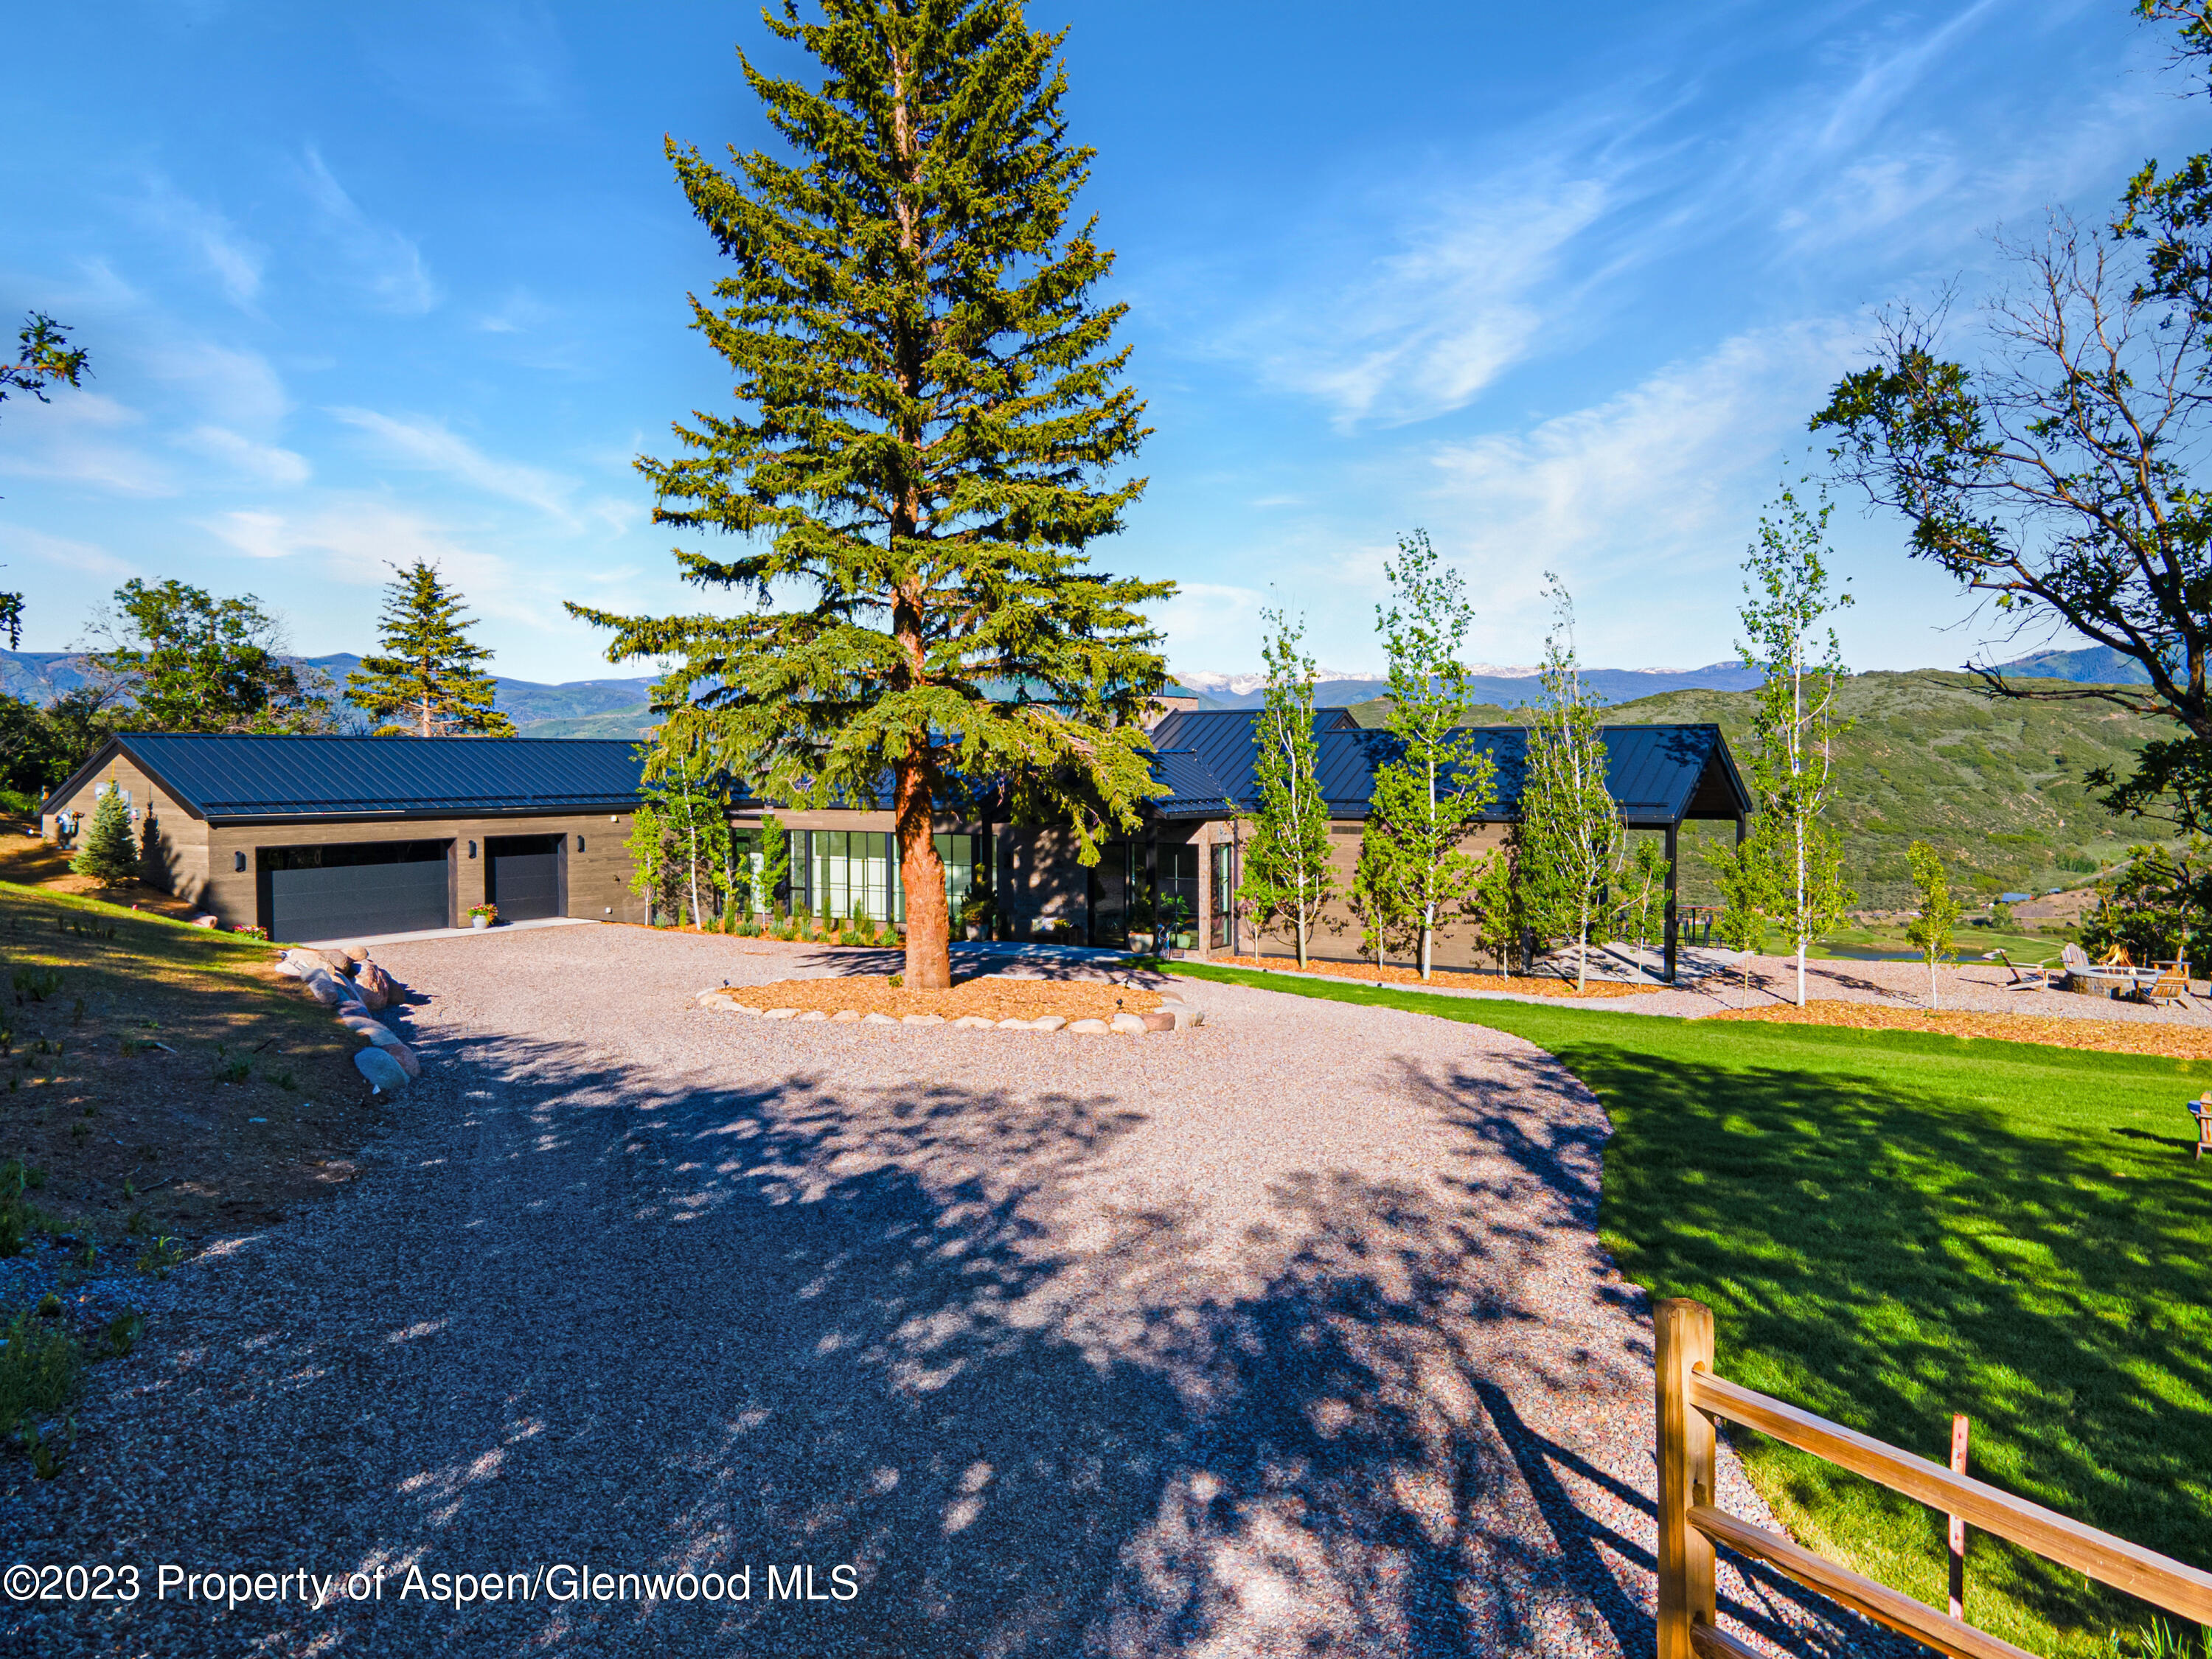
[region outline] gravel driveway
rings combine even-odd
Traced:
[[[1204,1028],[1142,1039],[768,1024],[690,1006],[700,985],[787,976],[793,955],[606,926],[390,946],[379,959],[433,1000],[410,1016],[427,1072],[355,1193],[281,1227],[227,1243],[178,1276],[188,1291],[133,1358],[100,1368],[76,1462],[46,1484],[9,1465],[0,1516],[11,1560],[137,1564],[145,1591],[132,1606],[0,1607],[0,1651],[49,1654],[1328,1655],[1650,1652],[1651,1458],[1648,1332],[1639,1294],[1617,1279],[1592,1231],[1605,1117],[1579,1083],[1518,1039],[1454,1023],[1209,984],[1191,987]],[[1867,1632],[1813,1629],[1787,1587],[1724,1572],[1723,1597],[1748,1630],[1809,1653],[1870,1646]],[[302,1606],[297,1578],[234,1610],[154,1593],[161,1564],[193,1572],[337,1575],[331,1606]],[[410,1566],[434,1594],[438,1574],[507,1574],[529,1601],[437,1606],[407,1593]],[[735,1574],[750,1567],[750,1600],[646,1599],[635,1574]],[[561,1600],[563,1564],[621,1600]],[[1765,1515],[1724,1453],[1723,1502]]]

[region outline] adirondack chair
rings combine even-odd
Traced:
[[[2154,1006],[2177,1002],[2186,1005],[2189,998],[2189,965],[2185,960],[2156,963],[2157,977],[2142,989],[2142,1000]]]
[[[2024,966],[2013,963],[2005,951],[2001,948],[1987,953],[1985,959],[1993,959],[2008,969],[2010,977],[2003,988],[2007,989],[2049,988],[2053,976],[2054,962],[2049,959],[2039,963]],[[2070,951],[2079,949],[2069,945]]]
[[[2198,1131],[2198,1138],[2193,1156],[2200,1162],[2208,1150],[2212,1150],[2212,1091],[2208,1091],[2206,1094],[2197,1100],[2186,1103],[2187,1108],[2195,1121]]]
[[[2078,944],[2068,943],[2063,949],[2061,957],[2063,978],[2070,988],[2079,988],[2090,983],[2088,977],[2092,966],[2086,952]]]

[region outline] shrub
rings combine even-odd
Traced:
[[[64,1412],[76,1396],[84,1357],[64,1326],[24,1311],[8,1322],[5,1328],[6,1342],[0,1348],[0,1433],[14,1437],[35,1454],[38,1423]]]
[[[49,968],[20,968],[15,970],[12,978],[13,989],[35,1004],[42,1002],[59,989],[63,981],[60,971]]]

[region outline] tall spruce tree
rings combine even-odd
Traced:
[[[672,656],[658,769],[700,755],[772,798],[808,806],[872,800],[889,780],[907,905],[906,983],[919,989],[949,985],[949,915],[933,819],[988,785],[1005,787],[1018,818],[1069,825],[1088,864],[1110,826],[1133,827],[1152,785],[1141,712],[1167,672],[1140,606],[1174,590],[1091,568],[1087,544],[1116,531],[1144,481],[1109,477],[1147,434],[1113,335],[1127,307],[1094,298],[1114,257],[1067,218],[1093,152],[1066,143],[1061,36],[1030,30],[1018,0],[820,0],[821,22],[800,23],[794,3],[768,27],[823,66],[819,88],[742,67],[790,156],[735,153],[730,171],[669,143],[681,187],[734,268],[694,310],[695,325],[736,373],[737,411],[675,426],[687,455],[637,463],[656,489],[655,522],[751,538],[737,557],[677,552],[684,580],[757,599],[737,616],[626,617],[574,605],[575,613],[617,631],[609,657]]]
[[[1376,608],[1377,628],[1385,643],[1389,684],[1388,757],[1375,769],[1370,816],[1380,830],[1375,889],[1401,894],[1408,910],[1406,927],[1417,937],[1419,976],[1431,978],[1435,932],[1444,916],[1467,902],[1480,879],[1480,864],[1464,847],[1478,817],[1495,799],[1495,766],[1464,726],[1473,702],[1461,656],[1474,614],[1457,571],[1442,570],[1425,532],[1417,530],[1399,541],[1399,560],[1384,567],[1395,595],[1390,609]]]
[[[462,614],[465,601],[429,563],[419,559],[405,569],[395,566],[379,629],[384,654],[363,658],[361,671],[347,676],[348,698],[374,715],[387,718],[377,733],[428,737],[515,735],[511,720],[494,708],[495,679],[478,669],[493,653],[467,638],[474,619]]]
[[[1606,783],[1607,750],[1598,732],[1596,709],[1581,680],[1573,641],[1572,600],[1557,576],[1547,573],[1557,620],[1548,638],[1541,676],[1545,702],[1530,733],[1521,800],[1522,861],[1531,923],[1543,936],[1570,938],[1576,946],[1577,990],[1587,987],[1588,950],[1594,925],[1605,919],[1605,898],[1622,853],[1625,831]]]
[[[1315,664],[1300,648],[1303,629],[1279,610],[1262,612],[1271,634],[1262,650],[1267,678],[1262,708],[1255,722],[1255,780],[1261,804],[1244,857],[1244,876],[1237,896],[1253,910],[1255,930],[1265,931],[1271,923],[1290,927],[1300,969],[1307,967],[1314,933],[1339,885],[1330,859],[1330,811],[1319,787],[1314,703]]]

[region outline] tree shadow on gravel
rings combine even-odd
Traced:
[[[1646,1562],[1624,1533],[1637,1496],[1537,1419],[1638,1387],[1644,1357],[1594,1331],[1586,1352],[1550,1340],[1560,1252],[1590,1252],[1588,1130],[1547,1132],[1522,1083],[1487,1075],[1404,1076],[1444,1105],[1462,1138],[1438,1182],[1395,1183],[1321,1168],[1282,1181],[1241,1238],[1208,1228],[1202,1183],[1185,1199],[1115,1184],[1117,1154],[1147,1123],[1142,1105],[1109,1095],[994,1091],[941,1084],[860,1091],[825,1073],[750,1091],[629,1071],[560,1045],[502,1040],[453,1044],[416,1109],[458,1109],[440,1164],[400,1171],[329,1261],[384,1292],[376,1342],[272,1337],[263,1383],[294,1460],[236,1498],[295,1545],[302,1533],[391,1571],[518,1571],[562,1561],[611,1573],[751,1573],[748,1601],[606,1601],[435,1611],[409,1604],[246,1613],[219,1625],[161,1609],[162,1651],[235,1651],[265,1630],[268,1652],[675,1653],[933,1655],[1478,1655],[1509,1650],[1643,1653],[1650,1645]],[[1558,1184],[1557,1202],[1522,1203],[1521,1183]],[[794,1568],[817,1599],[771,1594]],[[433,1276],[394,1270],[401,1255],[441,1264]]]

